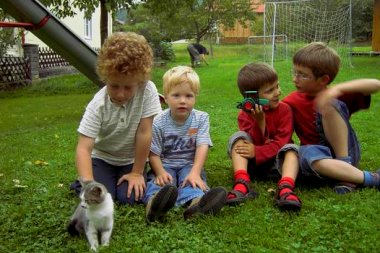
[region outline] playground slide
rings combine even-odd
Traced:
[[[56,52],[58,53],[92,81],[99,86],[103,86],[95,71],[95,66],[97,54],[87,43],[80,38],[67,27],[45,7],[38,0],[0,0],[0,7],[12,16],[19,22],[32,23],[36,27],[30,31]]]

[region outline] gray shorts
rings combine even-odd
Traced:
[[[257,165],[255,159],[248,159],[248,166],[247,170],[250,176],[254,178],[271,179],[278,179],[279,175],[277,167],[276,169],[276,164],[275,159],[271,160],[268,161],[263,164]],[[233,134],[229,139],[227,150],[227,155],[231,158],[232,149],[235,144],[238,140],[245,140],[251,143],[253,143],[253,141],[249,134],[243,131],[238,131]]]

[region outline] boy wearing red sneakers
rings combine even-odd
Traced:
[[[291,107],[294,119],[294,129],[300,140],[301,147],[291,144],[283,147],[278,154],[279,166],[282,176],[279,182],[275,198],[275,204],[282,210],[300,211],[302,203],[294,191],[296,178],[300,176],[322,182],[333,183],[335,192],[339,194],[344,194],[355,190],[356,185],[360,185],[380,188],[380,171],[376,172],[362,171],[357,168],[360,158],[360,148],[356,135],[349,122],[350,115],[358,110],[370,108],[370,94],[380,90],[380,81],[375,79],[360,79],[339,84],[330,88],[326,88],[335,78],[339,70],[340,59],[336,52],[321,42],[313,42],[300,49],[293,57],[293,81],[297,90],[285,97],[283,101]]]
[[[243,109],[239,111],[238,120],[239,131],[232,135],[229,140],[228,153],[231,158],[234,171],[234,185],[232,190],[228,193],[226,203],[232,205],[240,203],[257,195],[249,185],[252,177],[269,176],[274,173],[279,176],[275,168],[275,164],[276,156],[281,147],[290,142],[293,130],[292,115],[290,107],[286,104],[280,101],[281,90],[280,89],[277,74],[273,68],[266,64],[262,63],[252,63],[243,67],[239,72],[237,84],[241,94],[246,98],[246,94],[258,94],[258,97],[254,98],[259,103],[254,103],[251,107],[243,106]],[[263,98],[269,102],[265,105],[260,104]]]

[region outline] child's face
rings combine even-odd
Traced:
[[[130,77],[125,75],[116,75],[118,76],[113,76],[108,78],[107,83],[107,90],[112,102],[117,105],[121,106],[127,103],[136,93],[139,87],[143,81],[140,79],[134,77]]]
[[[262,86],[259,90],[259,97],[262,98],[267,99],[269,100],[269,104],[267,106],[271,109],[276,108],[280,105],[279,104],[280,99],[281,91],[278,80],[276,82]]]
[[[188,117],[194,106],[195,102],[195,93],[191,89],[189,83],[183,83],[176,86],[169,92],[165,98],[166,102],[170,109],[172,118],[177,122],[185,122]]]
[[[313,96],[317,95],[320,91],[326,88],[326,85],[322,83],[322,79],[320,78],[316,78],[313,74],[311,69],[310,68],[298,65],[294,65],[293,68],[293,81],[298,92],[305,93],[308,95]]]

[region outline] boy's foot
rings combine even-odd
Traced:
[[[335,192],[335,193],[343,195],[343,194],[347,194],[356,191],[357,186],[354,184],[346,182],[341,182],[337,184],[336,184],[333,189]]]
[[[149,222],[153,222],[159,220],[172,208],[173,208],[176,202],[178,194],[177,188],[175,186],[171,185],[165,185],[165,186],[161,188],[161,190],[151,197],[146,207],[146,220]]]
[[[187,219],[192,217],[197,214],[207,214],[214,215],[220,211],[224,205],[226,200],[227,192],[225,188],[223,187],[215,187],[210,190],[201,197],[193,199],[189,207],[184,211],[183,216],[184,214],[184,219]]]
[[[298,197],[294,192],[292,186],[285,183],[279,186],[275,194],[275,205],[282,211],[300,211],[302,205],[301,201]]]
[[[233,187],[234,189],[237,184],[241,184],[244,185],[247,191],[244,193],[238,190],[233,190],[229,191],[227,196],[226,203],[228,205],[236,205],[240,203],[247,201],[245,200],[256,198],[258,195],[259,194],[249,187],[249,183],[246,180],[240,179],[236,181],[234,186]]]

